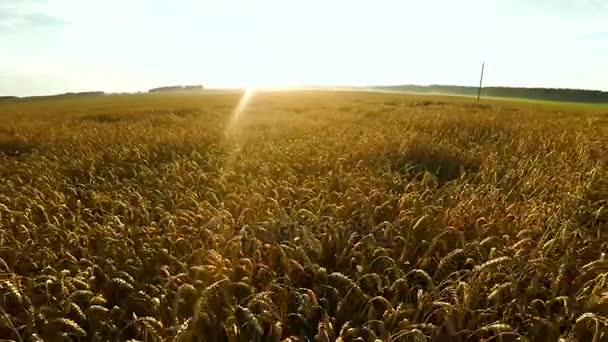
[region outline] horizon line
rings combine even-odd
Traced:
[[[329,90],[333,89],[348,90],[374,90],[378,88],[389,87],[448,87],[471,88],[479,88],[475,85],[444,84],[438,83],[419,84],[413,83],[397,83],[395,84],[350,85],[346,84],[322,85],[308,84],[310,85],[256,86],[221,86],[207,87],[201,84],[177,84],[151,87],[144,90],[122,91],[92,90],[67,91],[63,92],[20,96],[21,95],[0,95],[0,98],[18,98],[23,99],[27,98],[75,95],[90,93],[102,93],[105,95],[150,94],[152,90],[167,87],[177,87],[202,86],[202,89],[183,89],[184,92],[211,91],[217,90],[222,91],[241,91],[249,89],[255,89],[263,91],[292,90],[310,90],[325,89]],[[491,88],[520,89],[527,89],[568,90],[592,92],[608,93],[608,89],[573,88],[563,87],[520,86],[486,85],[481,87],[482,89]],[[178,92],[181,90],[176,90],[173,92]],[[172,92],[170,90],[165,92]]]

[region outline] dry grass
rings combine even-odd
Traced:
[[[236,124],[229,118],[239,99],[239,94],[192,95],[176,94],[12,101],[0,104],[0,283],[0,338],[27,341],[117,341],[131,339],[146,341],[322,341],[515,340],[520,336],[539,341],[570,339],[601,341],[608,339],[608,257],[607,196],[607,141],[606,108],[492,101],[478,105],[467,99],[339,92],[257,93]]]

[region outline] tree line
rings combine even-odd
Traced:
[[[165,92],[186,91],[198,90],[202,90],[205,88],[201,85],[179,85],[175,86],[166,86],[154,88],[149,90],[148,92],[150,93]]]
[[[514,87],[486,87],[482,89],[482,96],[497,97],[520,98],[538,100],[599,103],[608,103],[608,92],[594,90],[555,88],[536,88]],[[383,90],[403,91],[421,93],[435,93],[455,95],[460,95],[477,96],[478,91],[478,87],[443,85],[431,85],[427,86],[409,85],[399,85],[395,86],[386,86],[374,87]]]

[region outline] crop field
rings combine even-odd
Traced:
[[[0,101],[0,338],[18,341],[457,341],[608,341],[608,106],[523,102],[365,92],[300,91],[296,92],[180,93],[42,98]]]

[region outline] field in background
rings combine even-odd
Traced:
[[[156,94],[0,101],[0,338],[54,341],[61,339],[111,341],[134,339],[152,341],[272,341],[276,340],[363,341],[477,340],[499,336],[508,341],[526,335],[530,340],[553,341],[563,337],[586,341],[608,339],[608,257],[607,200],[608,107],[563,105],[489,100],[478,103],[466,98],[376,93],[301,91],[251,94],[245,102],[239,94]]]
[[[542,88],[497,87],[482,87],[481,94],[484,97],[488,97],[535,100],[544,101],[558,101],[584,103],[589,103],[608,104],[608,92],[596,90],[568,89]],[[465,96],[477,96],[479,91],[478,87],[464,86],[438,85],[421,86],[415,85],[396,85],[392,86],[378,86],[373,88],[380,90],[411,92],[425,94],[432,93],[447,94]]]

